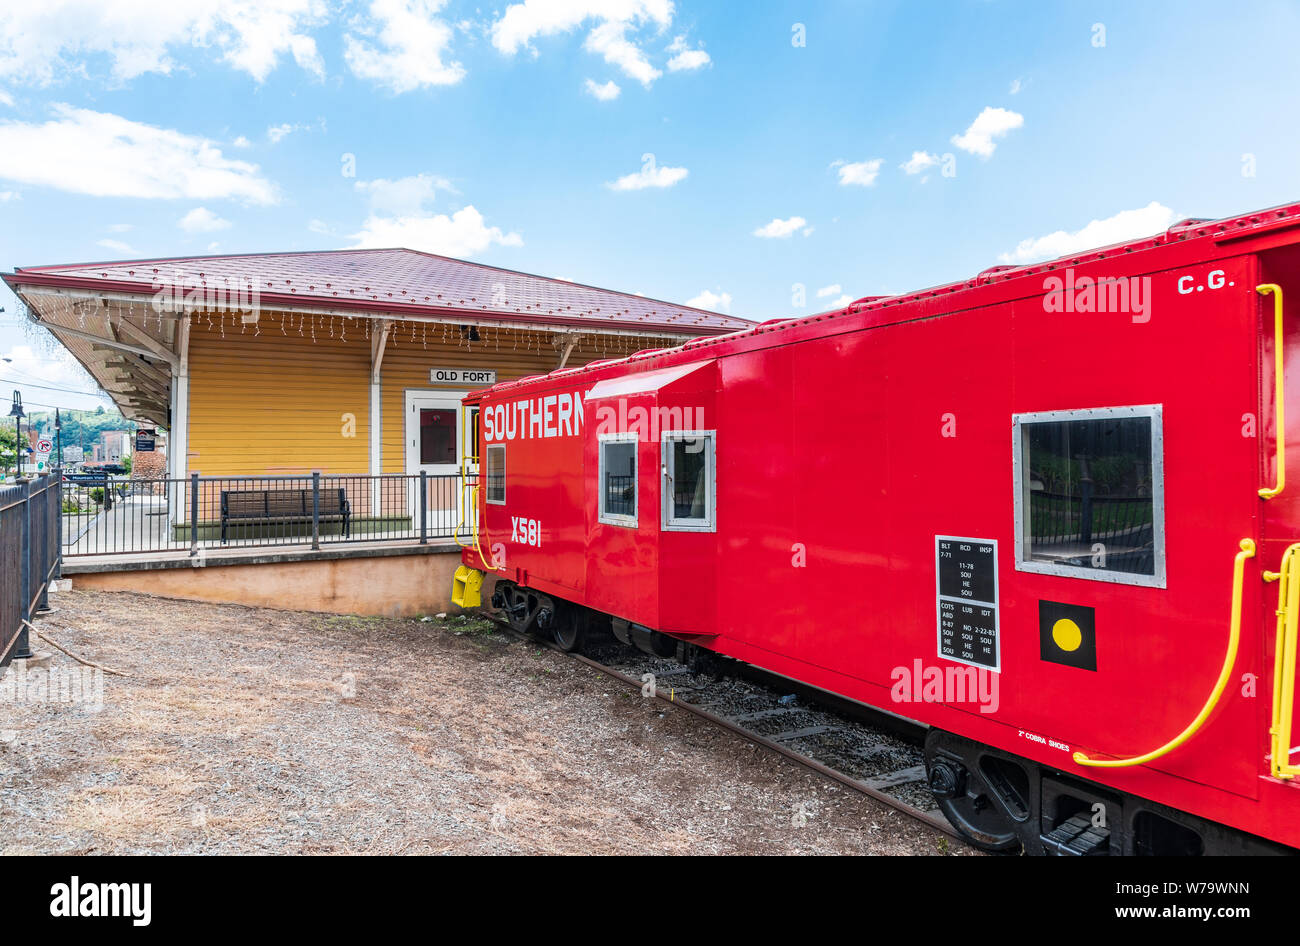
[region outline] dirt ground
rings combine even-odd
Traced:
[[[925,826],[669,705],[646,698],[590,668],[504,634],[485,621],[366,619],[167,600],[136,594],[70,590],[51,598],[58,610],[37,625],[69,650],[131,676],[103,676],[102,706],[95,706],[93,684],[80,702],[29,701],[0,686],[0,853],[453,853],[939,854],[969,852]],[[80,671],[80,665],[57,653],[50,667]]]

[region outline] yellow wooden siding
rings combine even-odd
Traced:
[[[298,316],[290,316],[283,333],[279,313],[263,314],[260,329],[226,320],[224,335],[201,316],[192,323],[190,344],[189,469],[210,476],[295,474],[316,470],[336,474],[366,474],[369,469],[369,396],[370,343],[363,320],[350,319],[344,342],[341,337],[342,319],[319,318],[314,343],[309,329],[298,335]],[[458,326],[397,324],[387,346],[382,365],[381,408],[382,473],[405,472],[404,428],[406,390],[467,392],[470,388],[444,389],[430,382],[430,368],[495,369],[499,382],[554,370],[560,358],[549,333],[483,328],[481,341],[466,345]],[[579,366],[597,358],[616,357],[664,341],[653,339],[587,336],[571,354],[565,366]],[[355,417],[354,436],[346,436],[346,414]]]
[[[405,395],[407,390],[434,391],[462,394],[473,388],[444,389],[430,381],[430,368],[495,369],[498,382],[546,373],[556,368],[560,353],[551,346],[548,334],[484,329],[484,339],[467,348],[463,341],[457,346],[458,331],[454,325],[445,333],[448,340],[444,343],[442,326],[430,326],[427,338],[418,333],[412,340],[409,328],[396,329],[395,345],[391,340],[383,360],[381,402],[382,472],[387,473],[405,473],[404,430]],[[579,366],[599,356],[596,352],[575,352],[569,356],[566,367]],[[625,353],[630,353],[629,343],[624,343]]]
[[[210,330],[203,318],[192,322],[190,344],[189,469],[207,476],[303,473],[318,470],[330,473],[364,473],[368,472],[369,346],[361,327],[350,328],[346,343],[338,338],[340,320],[335,320],[335,338],[319,326],[314,344],[308,332],[282,335],[278,316],[263,316],[259,335],[254,327],[226,321],[224,339],[215,325]],[[346,413],[355,416],[354,436],[345,436]]]

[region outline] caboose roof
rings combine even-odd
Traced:
[[[1131,259],[1141,253],[1186,246],[1177,263],[1184,264],[1197,257],[1221,256],[1258,249],[1277,234],[1300,227],[1300,203],[1290,203],[1254,212],[1217,219],[1187,218],[1172,225],[1165,232],[1028,265],[995,265],[971,278],[892,296],[865,296],[842,308],[794,318],[775,318],[730,333],[692,340],[673,348],[642,351],[623,358],[594,361],[580,367],[500,383],[474,395],[540,384],[578,374],[616,375],[622,366],[635,365],[639,368],[656,368],[692,357],[715,357],[735,344],[773,333],[784,333],[835,319],[847,330],[945,314],[961,309],[1042,293],[1044,273],[1107,262],[1112,278],[1155,270],[1151,264]],[[947,298],[963,292],[960,303]]]

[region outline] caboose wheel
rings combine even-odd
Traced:
[[[558,615],[551,632],[552,641],[561,650],[567,653],[576,650],[582,642],[582,620],[580,614],[575,613],[575,609],[570,608]]]
[[[966,743],[938,730],[931,730],[926,739],[925,760],[929,787],[945,817],[972,846],[988,852],[1005,852],[1017,849],[1022,844],[1017,820],[1006,809],[999,794],[988,785],[976,766],[968,766],[961,750]]]

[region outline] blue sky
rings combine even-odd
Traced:
[[[488,5],[430,0],[46,0],[0,6],[0,267],[128,258],[403,244],[521,270],[715,308],[758,320],[829,308],[844,298],[903,291],[965,277],[1000,262],[1025,261],[1153,232],[1182,217],[1227,215],[1300,198],[1300,60],[1292,54],[1300,26],[1296,3],[1020,3],[967,0],[932,3],[544,0]],[[89,391],[94,383],[15,319],[15,299],[0,289],[0,389],[20,380]],[[24,386],[28,402],[83,406],[95,400]]]

